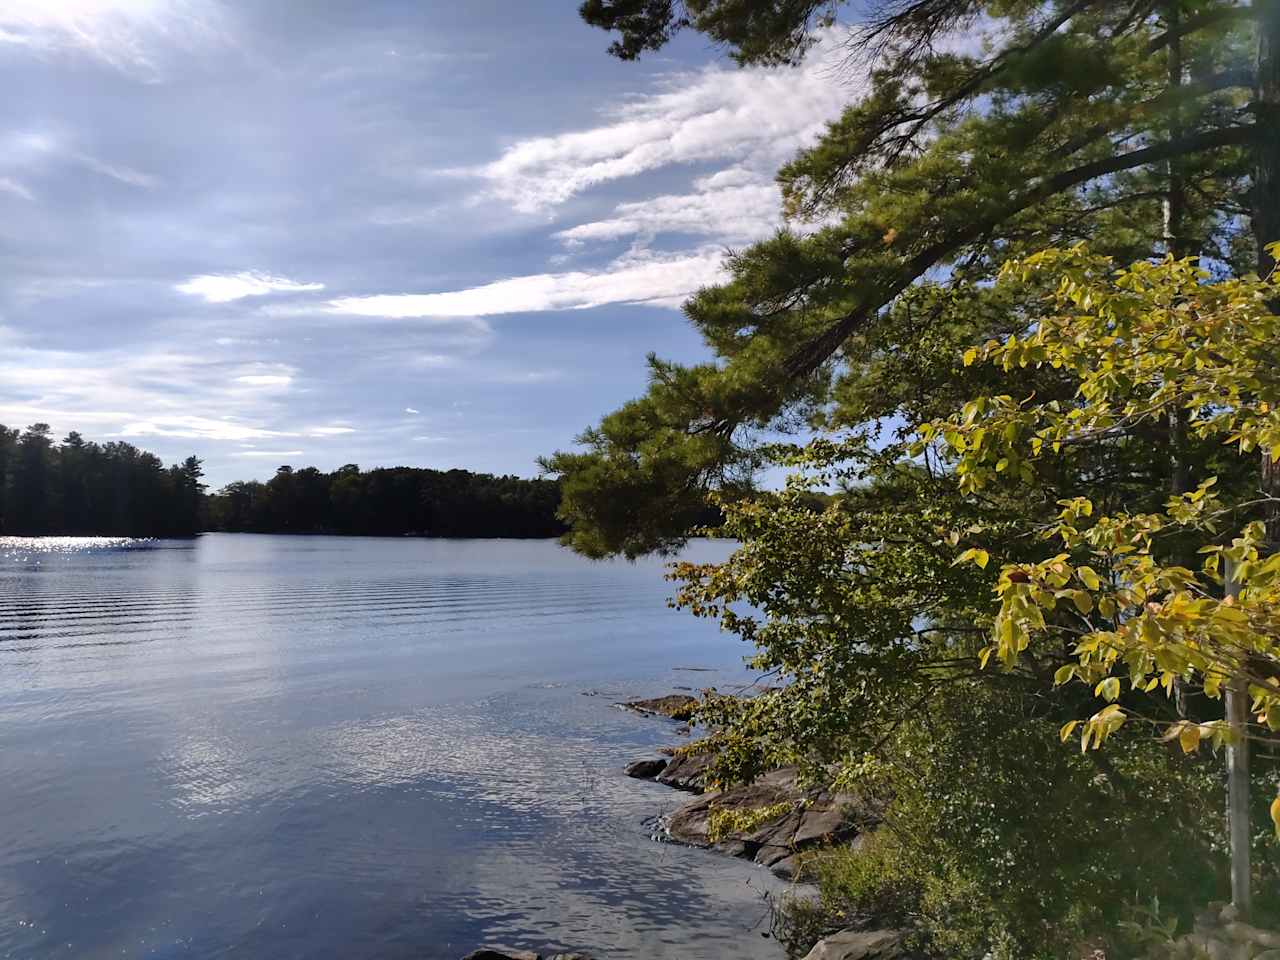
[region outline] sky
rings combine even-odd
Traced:
[[[174,461],[196,452],[212,485],[271,475],[278,466],[420,466],[537,475],[536,456],[571,447],[579,431],[646,388],[645,354],[692,362],[708,355],[679,308],[685,296],[723,277],[724,252],[770,234],[781,222],[774,171],[836,117],[850,90],[835,74],[842,53],[835,36],[823,40],[799,69],[737,68],[701,37],[689,36],[637,64],[607,57],[608,36],[579,22],[574,0],[4,0],[0,8],[0,423],[18,427],[41,421],[101,442],[121,438]]]

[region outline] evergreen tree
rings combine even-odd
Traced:
[[[971,319],[982,312],[983,288],[1007,258],[1086,238],[1100,251],[1131,260],[1167,246],[1237,271],[1271,268],[1259,241],[1280,230],[1280,204],[1271,196],[1280,166],[1275,118],[1280,107],[1280,1],[1171,0],[1167,2],[905,0],[879,4],[851,39],[868,91],[778,175],[792,226],[729,259],[732,281],[694,296],[685,309],[720,360],[689,368],[652,360],[650,391],[582,434],[585,451],[557,453],[544,466],[562,477],[571,544],[588,554],[637,553],[678,544],[703,505],[706,489],[745,490],[762,454],[751,438],[760,431],[886,422],[901,415],[904,397],[934,389],[922,367],[906,382],[885,380],[880,372],[913,341],[950,334],[946,297],[956,291],[973,302],[967,334],[980,341],[990,334]],[[841,4],[758,0],[688,0],[684,3],[594,0],[582,8],[587,21],[621,32],[614,52],[627,58],[658,47],[680,28],[701,30],[743,62],[792,63]],[[963,41],[981,27],[995,39],[985,52]]]

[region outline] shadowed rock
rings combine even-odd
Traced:
[[[496,946],[485,946],[465,956],[462,960],[542,960],[541,955],[531,951],[516,950],[511,948]]]
[[[707,771],[713,758],[709,753],[696,753],[677,751],[670,762],[657,777],[657,781],[671,787],[700,794],[704,791]]]
[[[668,765],[668,761],[660,758],[653,759],[640,759],[627,764],[624,770],[627,776],[639,779],[653,779],[663,772]]]

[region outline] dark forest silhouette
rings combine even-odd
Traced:
[[[125,442],[94,443],[74,431],[58,444],[45,423],[21,431],[0,425],[0,535],[96,535],[146,537],[184,537],[203,531],[533,538],[559,536],[566,529],[556,516],[560,493],[557,481],[404,467],[363,471],[351,464],[330,473],[282,466],[271,480],[235,482],[212,494],[206,493],[201,460],[196,455],[167,468],[157,456]]]

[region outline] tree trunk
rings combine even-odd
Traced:
[[[1231,681],[1226,693],[1226,718],[1232,731],[1234,743],[1227,748],[1228,802],[1228,821],[1232,904],[1247,918],[1251,907],[1250,818],[1249,788],[1248,691],[1247,680],[1242,673]],[[1227,598],[1238,597],[1239,584],[1235,577],[1235,563],[1227,559],[1225,571],[1225,594]]]

